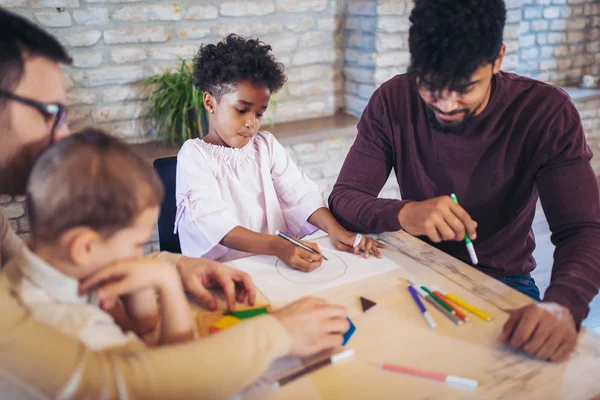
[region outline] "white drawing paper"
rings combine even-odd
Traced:
[[[249,274],[256,285],[272,304],[277,305],[292,301],[312,293],[390,271],[400,267],[394,262],[385,258],[379,259],[372,255],[367,260],[363,256],[339,251],[334,248],[330,240],[323,240],[318,243],[323,254],[329,261],[323,260],[322,265],[313,271],[308,273],[293,269],[277,258],[272,256],[254,256],[227,263],[232,267],[243,271]]]

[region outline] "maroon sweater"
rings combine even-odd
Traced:
[[[401,229],[397,216],[405,201],[420,201],[456,192],[461,205],[478,223],[478,238],[474,243],[482,271],[496,277],[530,272],[537,266],[532,256],[535,244],[532,226],[537,201],[540,197],[552,234],[552,241],[556,247],[551,283],[544,296],[544,301],[553,301],[569,307],[579,325],[589,311],[589,303],[597,293],[600,285],[600,199],[597,179],[589,163],[592,154],[586,142],[578,112],[566,93],[556,87],[512,74],[501,72],[495,76],[495,87],[488,105],[461,134],[449,134],[433,130],[428,123],[425,104],[420,98],[415,81],[406,75],[399,75],[382,85],[373,95],[358,124],[358,135],[347,157],[329,200],[331,210],[342,224],[355,231],[377,233]],[[404,201],[377,198],[392,169],[396,175]],[[444,242],[434,246],[468,263],[469,258],[464,242]]]

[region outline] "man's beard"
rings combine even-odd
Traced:
[[[27,181],[33,165],[34,160],[28,155],[21,154],[15,156],[13,159],[4,164],[0,164],[0,194],[17,195],[25,194],[26,191]]]
[[[458,113],[464,113],[465,115],[462,121],[458,123],[445,123],[437,119],[437,118],[433,109],[430,105],[426,106],[429,124],[434,130],[439,131],[445,133],[459,135],[463,133],[474,119],[475,115],[475,112],[470,112],[467,110]]]
[[[0,151],[0,194],[17,195],[21,195],[26,193],[27,182],[34,164],[41,151],[46,147],[46,143],[31,143],[21,146],[18,152],[11,152],[11,148],[17,147],[16,143],[4,142],[5,147],[3,151],[7,152]]]

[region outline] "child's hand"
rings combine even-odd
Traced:
[[[101,309],[111,315],[115,322],[125,331],[133,331],[136,335],[141,336],[151,333],[155,330],[159,322],[159,316],[156,298],[150,298],[151,302],[145,301],[143,307],[147,310],[141,310],[142,312],[125,304],[122,300],[118,298],[114,299],[105,299],[101,304]],[[147,291],[152,292],[149,294],[154,295],[153,289],[148,289],[134,293],[124,298],[126,302],[128,297],[133,297],[138,294],[142,294]]]
[[[163,292],[179,288],[183,291],[178,272],[170,265],[162,262],[146,260],[131,260],[110,265],[101,269],[83,281],[80,286],[80,293],[86,292],[94,286],[98,286],[97,295],[100,301],[103,301],[117,298],[123,295],[128,295],[147,288],[153,288]]]
[[[132,302],[147,303],[154,297],[151,289],[157,290],[159,294],[159,307],[161,326],[159,344],[179,343],[193,339],[193,332],[189,306],[183,288],[179,274],[174,266],[166,263],[144,259],[136,259],[117,263],[103,268],[81,283],[79,292],[84,292],[95,286],[100,286],[96,293],[100,301],[126,295],[130,295]],[[136,314],[138,321],[149,322],[152,312],[148,313],[143,310]],[[142,297],[146,297],[149,301],[143,301]],[[147,321],[145,316],[150,317]]]
[[[385,245],[365,235],[361,235],[362,239],[355,246],[355,242],[358,236],[344,229],[344,230],[335,231],[330,233],[330,237],[336,249],[352,253],[359,255],[361,250],[364,250],[364,257],[368,258],[371,252],[378,258],[383,258],[378,248],[385,248]]]
[[[317,251],[320,254],[315,254],[301,248],[283,239],[278,237],[276,241],[277,247],[275,252],[278,258],[280,259],[292,268],[300,270],[304,272],[310,272],[317,268],[321,265],[323,258],[320,250],[317,244],[308,242],[300,241],[303,244]]]

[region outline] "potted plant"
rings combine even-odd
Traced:
[[[144,84],[145,89],[150,89],[148,101],[148,116],[156,128],[158,135],[165,140],[169,138],[172,143],[182,143],[190,138],[203,137],[208,131],[207,117],[203,104],[203,93],[194,86],[193,68],[192,64],[182,60],[178,69],[174,71],[169,71],[149,77]]]

